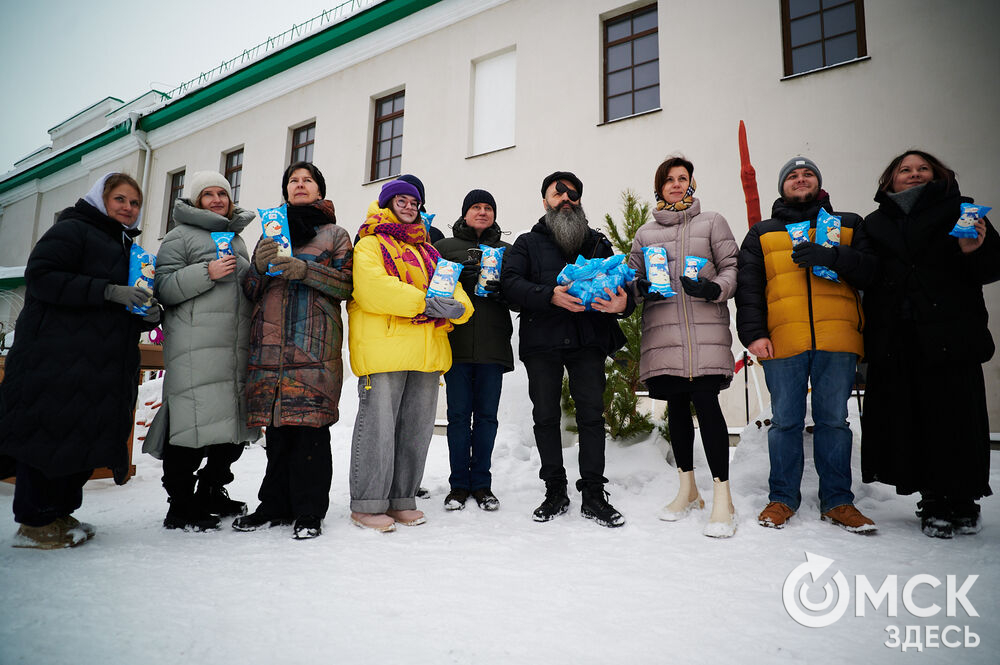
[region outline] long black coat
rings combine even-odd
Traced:
[[[879,481],[896,486],[899,494],[917,492],[974,497],[989,495],[989,429],[982,364],[994,354],[994,344],[987,327],[988,316],[981,286],[1000,279],[1000,237],[989,222],[983,246],[971,254],[962,254],[956,238],[948,235],[960,215],[960,203],[972,201],[961,196],[955,183],[949,191],[942,180],[928,183],[908,215],[886,194],[880,191],[875,198],[880,207],[866,218],[858,234],[864,234],[878,260],[877,278],[864,290],[865,348],[869,368],[862,424],[862,471],[865,482]]]
[[[559,272],[577,257],[565,257],[552,237],[543,217],[530,231],[518,237],[511,248],[505,252],[501,275],[501,292],[508,302],[520,308],[519,345],[519,357],[523,358],[535,354],[583,348],[595,348],[610,356],[625,345],[626,339],[619,326],[618,319],[632,313],[635,305],[630,289],[624,289],[629,294],[626,311],[618,315],[589,311],[574,313],[552,304],[551,299]],[[610,257],[614,253],[610,240],[591,228],[579,252],[585,259]]]
[[[131,241],[121,225],[82,200],[62,212],[56,224],[41,237],[29,257],[25,273],[27,293],[23,310],[17,319],[15,341],[7,357],[5,378],[0,387],[0,461],[9,470],[10,458],[36,468],[51,478],[107,466],[120,478],[128,463],[127,444],[137,392],[139,359],[138,344],[140,332],[153,326],[121,305],[104,300],[104,289],[109,284],[127,285]]]
[[[476,276],[461,280],[463,288],[472,301],[475,311],[469,321],[456,327],[449,334],[453,363],[493,363],[501,365],[508,371],[513,370],[513,354],[510,342],[513,330],[510,311],[501,301],[475,295]],[[467,259],[469,249],[484,244],[491,247],[506,247],[504,261],[510,247],[509,243],[500,241],[501,229],[496,223],[477,236],[475,230],[468,226],[463,219],[459,219],[452,227],[454,237],[440,240],[433,245],[445,259],[461,263]]]

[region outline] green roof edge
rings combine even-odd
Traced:
[[[139,119],[139,130],[150,131],[159,128],[321,54],[371,33],[382,27],[433,5],[442,0],[388,0],[380,4],[365,10],[260,60],[222,79],[193,92],[162,108]],[[132,124],[128,120],[0,183],[0,194],[32,180],[43,178],[80,161],[82,157],[130,133]]]

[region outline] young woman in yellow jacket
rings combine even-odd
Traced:
[[[440,254],[430,244],[418,211],[421,202],[419,191],[408,182],[397,180],[386,183],[360,230],[354,256],[354,299],[348,304],[350,361],[353,373],[359,377],[359,408],[353,434],[350,482],[352,522],[361,527],[391,532],[397,522],[410,526],[424,523],[424,514],[416,509],[415,496],[421,479],[434,424],[439,388],[439,375],[451,367],[451,354],[447,333],[473,315],[472,303],[459,283],[453,298],[425,297]]]

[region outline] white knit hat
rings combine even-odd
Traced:
[[[212,171],[200,171],[191,175],[185,186],[184,197],[194,205],[197,206],[201,194],[207,187],[222,187],[226,192],[228,197],[232,200],[232,193],[231,186],[227,179],[220,173]]]

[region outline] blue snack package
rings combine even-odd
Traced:
[[[499,280],[503,254],[505,250],[504,246],[496,248],[480,244],[479,248],[482,252],[482,256],[480,262],[480,271],[474,291],[476,296],[486,297],[489,293],[486,289],[486,282],[492,280]]]
[[[231,232],[211,232],[210,235],[216,246],[217,252],[217,259],[226,256],[233,256],[235,255],[232,249],[232,243],[235,233]]]
[[[978,234],[974,226],[975,222],[984,217],[992,208],[987,206],[983,206],[966,203],[961,203],[961,213],[959,218],[949,235],[959,238],[977,238]]]
[[[662,247],[643,247],[644,260],[647,278],[650,283],[649,290],[667,297],[675,296],[676,292],[672,289],[666,249]]]
[[[452,298],[454,295],[459,276],[463,267],[461,263],[453,262],[440,258],[436,265],[434,273],[427,290],[425,298],[438,297]]]
[[[839,246],[841,234],[841,217],[829,214],[826,210],[821,208],[817,217],[815,242],[825,247]],[[839,283],[837,273],[829,267],[823,266],[813,266],[812,271],[814,275],[835,282]]]
[[[696,256],[684,256],[684,268],[683,275],[697,282],[698,280],[698,274],[702,267],[707,263],[707,259]]]
[[[585,259],[580,255],[574,264],[568,264],[557,277],[557,284],[570,286],[566,292],[580,299],[585,309],[593,311],[593,302],[595,298],[605,299],[609,297],[605,289],[614,293],[626,283],[635,279],[635,271],[624,263],[625,255],[615,255],[605,258]]]
[[[810,222],[808,221],[802,221],[804,222],[793,223],[785,225],[785,227],[790,236],[793,249],[800,244],[809,240],[808,233]]]
[[[258,209],[258,213],[261,219],[263,235],[275,241],[279,245],[278,257],[292,257],[286,203],[277,207],[266,209]],[[281,270],[274,270],[270,263],[266,275],[273,276],[281,274]]]
[[[132,243],[130,254],[128,284],[137,287],[144,289],[153,297],[156,256],[145,251],[139,244]],[[142,315],[148,314],[150,302],[148,300],[145,305],[137,307],[128,307],[129,312]]]
[[[424,212],[420,212],[420,217],[424,225],[426,231],[429,236],[430,230],[432,225],[435,214],[431,214]]]

